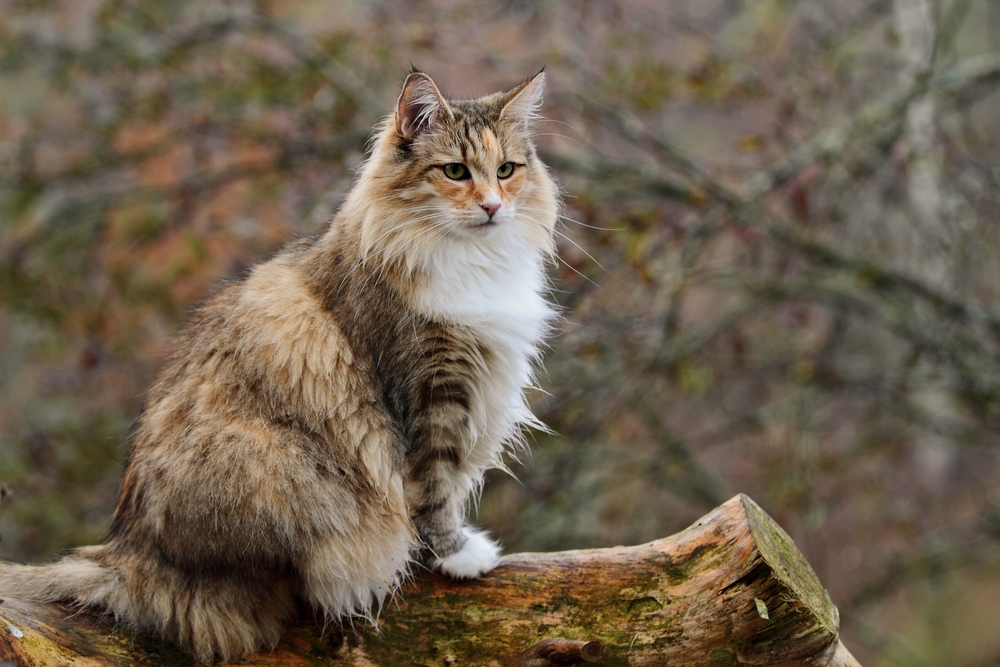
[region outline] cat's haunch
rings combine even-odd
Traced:
[[[330,616],[371,616],[408,573],[410,560],[417,557],[454,578],[479,577],[498,563],[498,545],[466,523],[467,506],[488,468],[500,466],[505,450],[522,445],[521,428],[538,424],[523,397],[554,312],[545,299],[544,260],[554,252],[553,234],[559,205],[556,186],[537,155],[531,135],[545,80],[541,73],[510,90],[474,100],[445,100],[429,76],[415,70],[407,77],[395,110],[378,129],[373,151],[325,235],[292,243],[202,306],[176,341],[172,355],[149,394],[129,452],[112,526],[104,544],[80,549],[57,563],[40,567],[0,564],[0,593],[102,608],[130,627],[171,638],[202,661],[228,660],[276,642],[299,596]]]

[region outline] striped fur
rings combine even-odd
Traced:
[[[378,131],[373,152],[326,234],[294,243],[201,307],[176,344],[174,353],[151,391],[128,456],[111,531],[103,544],[84,548],[49,566],[0,565],[0,593],[102,608],[135,629],[156,632],[182,645],[200,661],[228,660],[276,642],[298,595],[333,617],[373,614],[406,575],[411,558],[418,557],[455,578],[480,576],[497,562],[497,545],[465,523],[466,508],[488,468],[500,465],[503,453],[519,441],[521,426],[537,424],[522,395],[553,312],[544,299],[543,261],[553,252],[557,189],[535,152],[530,132],[545,77],[540,74],[509,91],[470,101],[446,101],[428,76],[415,71],[407,78],[395,112]],[[451,180],[443,166],[462,164],[470,178]]]

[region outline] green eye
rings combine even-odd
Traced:
[[[498,168],[496,173],[498,178],[503,179],[508,178],[513,173],[514,169],[514,165],[511,161],[503,164]]]
[[[454,180],[462,180],[468,178],[469,174],[465,165],[458,163],[452,163],[444,166],[443,171],[448,178]]]

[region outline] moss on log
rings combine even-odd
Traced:
[[[683,666],[798,665],[857,667],[857,663],[838,640],[838,614],[827,593],[786,533],[748,497],[739,495],[713,511],[679,534],[641,546],[506,556],[499,567],[481,580],[458,582],[420,572],[384,610],[375,629],[362,623],[344,628],[327,626],[307,612],[288,629],[279,646],[239,662],[246,665],[425,666],[465,665],[539,667],[574,664]],[[191,665],[191,660],[163,641],[117,632],[112,621],[87,612],[8,598],[0,606],[0,659],[24,667],[59,666]]]

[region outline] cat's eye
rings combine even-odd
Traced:
[[[503,164],[498,168],[496,173],[498,178],[503,179],[510,177],[514,170],[515,165],[511,161]]]
[[[463,180],[469,177],[469,172],[465,165],[458,163],[452,163],[444,166],[443,169],[444,173],[449,179],[456,180]]]

